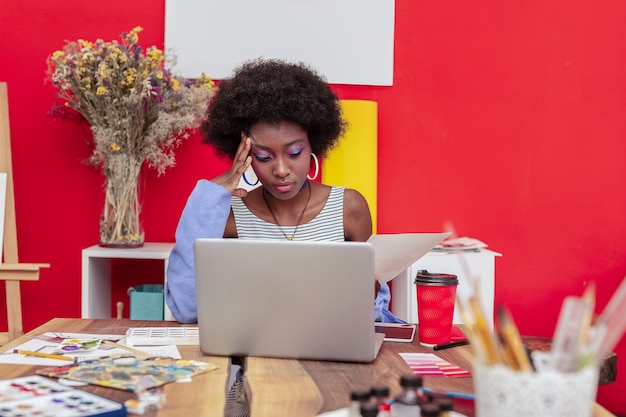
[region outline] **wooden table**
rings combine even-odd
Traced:
[[[230,367],[230,361],[228,357],[215,357],[203,356],[197,346],[177,346],[183,358],[210,362],[218,365],[219,369],[195,376],[191,383],[174,383],[165,385],[166,401],[166,406],[157,413],[149,413],[145,416],[171,417],[212,416],[222,416],[225,405],[225,393]],[[0,351],[10,351],[15,347],[29,340],[29,336],[53,332],[108,334],[117,334],[124,335],[128,327],[140,327],[175,326],[174,322],[158,321],[140,321],[105,319],[54,319],[4,346],[0,347]],[[136,398],[134,394],[115,389],[96,386],[86,386],[81,388],[98,395],[122,402],[131,398]],[[5,379],[34,374],[38,366],[0,364],[0,378]]]
[[[389,386],[392,397],[400,391],[399,380],[401,375],[410,371],[398,352],[434,352],[416,343],[391,343],[385,342],[376,360],[370,364],[362,364],[250,357],[246,359],[246,376],[251,402],[251,417],[312,416],[348,406],[351,391],[361,388],[369,388],[377,383]],[[149,413],[145,416],[222,416],[225,405],[226,390],[231,361],[226,357],[204,356],[197,346],[178,346],[179,350],[184,358],[210,362],[220,366],[217,370],[193,377],[192,382],[167,384],[165,390],[167,398],[163,409]],[[29,336],[51,331],[78,333],[124,334],[128,327],[138,327],[177,326],[174,322],[152,321],[138,321],[107,319],[54,319],[1,348],[0,351],[9,351],[28,340]],[[424,385],[434,390],[472,394],[473,390],[472,378],[424,377]],[[468,345],[435,352],[440,357],[471,371],[471,350]],[[34,374],[36,366],[0,364],[0,374],[2,379]],[[121,402],[135,396],[130,393],[104,387],[88,386],[82,388],[96,394]],[[457,410],[469,416],[473,416],[473,402],[456,402]],[[594,417],[614,416],[596,403]]]

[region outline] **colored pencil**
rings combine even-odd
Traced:
[[[463,399],[474,400],[475,400],[476,396],[472,394],[468,394],[452,392],[441,392],[437,391],[427,388],[423,387],[422,390],[425,393],[437,394],[441,394],[446,395],[450,397]]]
[[[68,361],[75,361],[75,358],[70,357],[61,355],[50,354],[39,352],[23,350],[18,349],[14,349],[13,352],[14,353],[26,355],[39,357],[53,359]]]
[[[502,349],[506,364],[513,369],[528,372],[532,371],[533,369],[523,344],[518,330],[508,309],[505,305],[501,304],[497,306],[497,320],[500,336],[502,340]]]

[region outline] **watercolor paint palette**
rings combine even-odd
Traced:
[[[30,376],[5,380],[0,380],[0,417],[117,417],[127,417],[127,411],[124,405],[88,392],[65,386],[50,379],[38,375]]]
[[[61,378],[133,392],[142,392],[177,380],[189,378],[202,373],[217,369],[216,365],[207,362],[159,357],[149,358],[138,357],[131,353],[81,361],[76,365],[65,365],[57,367],[38,369],[37,374],[48,377]]]

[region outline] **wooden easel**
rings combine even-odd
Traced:
[[[4,260],[0,265],[0,281],[5,281],[6,291],[6,304],[7,310],[8,332],[0,332],[0,345],[5,344],[23,334],[21,297],[20,290],[20,280],[35,281],[39,279],[39,268],[49,267],[50,264],[19,263],[18,256],[15,204],[12,171],[12,163],[9,122],[7,84],[3,82],[0,85],[0,172],[7,173],[6,202],[4,224],[3,251]]]

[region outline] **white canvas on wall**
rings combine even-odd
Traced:
[[[165,27],[165,53],[171,52],[177,57],[176,72],[185,77],[195,78],[203,73],[214,79],[228,78],[241,63],[257,57],[282,59],[307,63],[324,75],[330,84],[344,84],[389,86],[393,84],[393,59],[395,0],[166,0]]]
[[[6,197],[7,173],[0,173],[0,264],[2,263],[3,255],[3,245],[4,233],[5,213]]]

